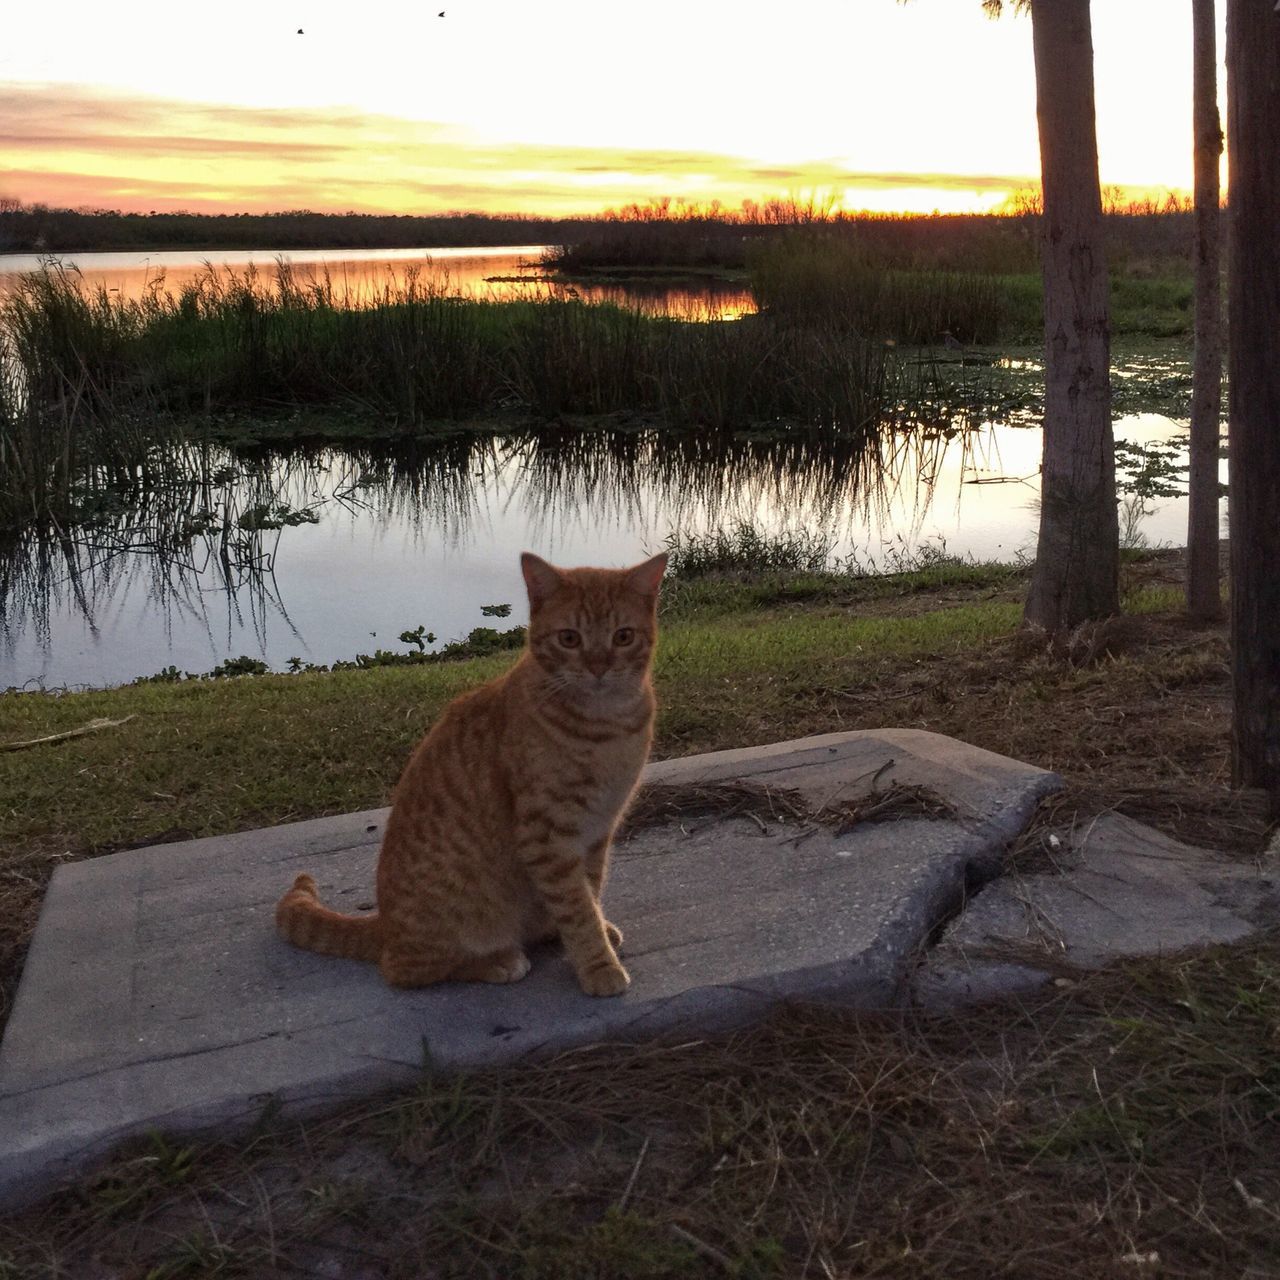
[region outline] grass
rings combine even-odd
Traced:
[[[897,571],[861,573],[855,563],[844,564],[839,571],[740,569],[724,569],[704,576],[674,577],[664,585],[664,616],[677,622],[710,621],[720,617],[766,616],[781,610],[833,609],[902,612],[914,607],[929,610],[943,603],[955,603],[978,596],[1011,601],[1024,576],[1019,566],[977,562],[956,557],[926,557],[918,566]]]
[[[160,683],[56,696],[0,695],[0,743],[63,731],[93,719],[135,714],[138,719],[107,735],[83,739],[67,753],[49,749],[0,753],[4,794],[26,796],[27,804],[0,814],[0,851],[8,855],[41,847],[55,857],[69,846],[98,851],[132,841],[204,834],[382,803],[410,748],[448,699],[510,665],[510,654],[437,665],[173,684]],[[662,732],[672,743],[709,740],[689,716],[703,717],[709,699],[718,709],[717,746],[734,737],[761,708],[731,711],[734,687],[798,678],[800,672],[842,669],[861,654],[906,656],[968,646],[974,639],[1010,630],[1017,620],[1017,605],[998,601],[903,617],[848,617],[834,578],[826,607],[734,613],[699,610],[667,627],[658,673],[666,704]]]
[[[810,733],[892,724],[929,728],[1066,773],[1096,806],[1122,804],[1134,815],[1203,842],[1241,849],[1260,837],[1260,819],[1229,788],[1227,669],[1222,631],[1189,628],[1179,620],[1178,571],[1166,556],[1150,555],[1129,565],[1131,618],[1080,634],[1066,663],[1016,633],[1026,576],[1015,568],[945,562],[888,578],[784,572],[677,580],[667,605],[657,671],[660,705],[656,754],[666,756],[787,739]],[[0,862],[0,972],[10,993],[45,881],[57,863],[135,845],[244,829],[383,804],[412,746],[449,698],[502,670],[510,654],[434,665],[145,685],[64,695],[0,695],[0,746],[77,728],[96,718],[132,721],[58,744],[1,752]]]
[[[590,1049],[517,1070],[423,1079],[419,1088],[298,1126],[265,1120],[249,1138],[209,1143],[148,1138],[46,1205],[0,1223],[0,1275],[11,1277],[257,1275],[289,1272],[390,1276],[655,1277],[1269,1275],[1280,1266],[1280,1087],[1274,1038],[1280,1019],[1280,940],[1270,935],[1241,948],[1064,976],[1045,998],[944,1017],[853,1018],[832,1010],[789,1008],[767,1025],[731,1038]],[[1064,772],[1069,784],[1052,817],[1068,823],[1114,807],[1185,838],[1249,858],[1265,838],[1262,813],[1229,786],[1227,652],[1222,628],[1193,626],[1182,617],[1177,556],[1152,552],[1126,561],[1126,616],[1079,633],[1063,655],[1016,630],[1023,571],[943,559],[889,579],[804,570],[709,573],[678,582],[664,609],[659,756],[884,724],[933,729]],[[412,743],[449,697],[503,668],[506,656],[450,664],[0,698],[0,744],[133,713],[135,720],[95,734],[0,755],[0,811],[0,888],[8,990],[51,866],[125,845],[224,831],[381,804]]]
[[[52,268],[32,275],[0,307],[0,353],[7,380],[0,388],[0,529],[44,514],[64,528],[74,521],[78,500],[93,476],[128,487],[162,441],[215,433],[226,418],[236,439],[254,435],[253,418],[282,419],[319,412],[380,421],[384,432],[410,436],[481,418],[553,426],[569,415],[599,416],[625,411],[670,428],[720,432],[763,424],[775,431],[792,424],[871,442],[907,415],[929,370],[897,361],[879,344],[856,342],[820,327],[778,329],[766,323],[696,322],[549,296],[525,302],[497,303],[454,298],[412,274],[361,296],[341,296],[328,281],[304,286],[286,268],[269,284],[252,272],[210,271],[176,294],[158,289],[139,301],[88,288],[70,272]]]
[[[1272,936],[1239,948],[1073,976],[1037,1000],[943,1016],[855,1017],[829,1009],[794,1007],[735,1037],[587,1049],[518,1068],[437,1079],[302,1126],[269,1123],[247,1140],[177,1144],[152,1137],[68,1194],[0,1224],[0,1265],[11,1280],[66,1280],[94,1273],[156,1276],[281,1274],[625,1280],[736,1276],[748,1280],[843,1276],[1106,1278],[1124,1275],[1268,1277],[1280,1266],[1280,1074],[1273,1042],[1280,1015],[1280,942]]]
[[[823,237],[807,234],[767,245],[752,255],[751,283],[761,309],[773,318],[810,324],[817,321],[872,337],[908,344],[940,343],[948,332],[964,343],[989,342],[1000,334],[1003,302],[997,277],[975,273],[888,269],[872,259],[855,243],[837,236]]]
[[[53,404],[73,385],[83,385],[116,413],[276,412],[293,407],[343,405],[390,417],[407,429],[510,410],[549,420],[564,414],[602,414],[624,409],[662,414],[671,425],[721,426],[782,418],[862,430],[902,393],[883,351],[841,341],[837,352],[816,333],[807,340],[751,325],[685,321],[547,295],[527,302],[485,302],[451,296],[412,273],[359,295],[340,294],[329,281],[304,286],[285,267],[269,284],[254,272],[210,271],[177,293],[156,291],[140,302],[88,288],[70,273],[50,269],[30,276],[4,309],[14,359],[36,404]]]
[[[549,255],[549,264],[569,278],[717,271],[729,276],[742,272],[756,251],[803,234],[853,251],[877,270],[932,273],[1037,274],[1039,219],[1032,211],[1000,215],[844,215],[801,200],[772,200],[736,212],[686,207],[628,208],[582,229]],[[1189,208],[1108,207],[1104,222],[1109,260],[1119,274],[1155,276],[1185,272],[1192,251],[1193,227]]]
[[[177,435],[171,423],[161,419],[142,420],[137,413],[116,414],[108,378],[119,359],[119,350],[129,339],[109,311],[87,305],[79,309],[59,307],[40,317],[41,333],[33,332],[34,319],[11,300],[0,303],[0,530],[53,516],[64,529],[109,494],[143,489],[154,475],[172,469],[171,458]],[[92,343],[100,351],[97,368],[90,368],[76,353],[92,349]],[[56,345],[63,353],[61,364],[51,349]]]
[[[551,246],[544,254],[544,267],[568,280],[645,278],[650,277],[677,278],[712,273],[724,279],[742,275],[747,261],[742,229],[699,219],[679,222],[628,222],[600,223],[575,236],[571,242]]]
[[[133,843],[226,831],[382,803],[412,745],[448,699],[503,669],[510,655],[444,664],[178,684],[153,684],[61,695],[0,696],[0,745],[72,729],[95,718],[137,717],[113,732],[41,749],[0,753],[5,794],[27,800],[0,812],[0,851],[6,859],[91,854]],[[1009,567],[955,564],[887,578],[851,578],[840,574],[778,573],[676,584],[667,613],[657,675],[662,704],[658,750],[664,756],[848,726],[857,702],[886,712],[905,690],[915,690],[901,712],[938,723],[953,694],[933,686],[930,673],[954,672],[953,689],[964,683],[957,656],[974,659],[971,684],[978,688],[1010,658],[1024,577]],[[1144,683],[1142,658],[1115,659],[1106,670],[1057,668],[1034,653],[1016,658],[1007,692],[1012,706],[991,745],[1054,765],[1062,761],[1049,742],[1036,747],[1034,724],[1012,738],[1018,711],[1066,692],[1108,688],[1122,676]],[[1225,678],[1212,642],[1193,634],[1188,652],[1163,674],[1162,685]],[[1129,593],[1130,608],[1161,622],[1177,609],[1176,586],[1157,579]],[[1089,753],[1100,759],[1114,743],[1098,741]],[[1169,657],[1163,643],[1151,660],[1157,666]],[[1139,567],[1148,579],[1157,555]],[[1015,673],[1035,678],[1016,686]]]
[[[949,269],[889,265],[855,237],[810,232],[756,246],[751,258],[751,282],[761,308],[779,320],[827,325],[902,344],[941,345],[948,334],[962,345],[989,345],[996,342],[1043,343],[1042,283],[1035,262],[1015,274],[1008,263],[980,272],[971,261]],[[1193,282],[1186,262],[1162,262],[1157,277],[1119,265],[1111,272],[1111,324],[1113,334],[1129,340],[1185,338],[1192,332]]]
[[[666,538],[665,546],[668,556],[668,572],[683,583],[691,579],[729,572],[760,574],[780,571],[820,573],[828,569],[836,539],[823,531],[804,528],[787,529],[773,535],[762,532],[752,521],[740,520],[730,528],[717,527],[701,534],[677,529]]]

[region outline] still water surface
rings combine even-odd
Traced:
[[[673,529],[696,532],[746,519],[767,530],[823,529],[836,540],[836,553],[891,569],[898,557],[929,544],[975,558],[1011,560],[1034,549],[1040,431],[995,426],[969,436],[917,435],[883,442],[880,461],[844,456],[831,443],[715,442],[645,433],[494,439],[464,437],[392,457],[333,449],[275,457],[255,467],[222,454],[207,456],[180,487],[120,514],[90,542],[63,548],[27,546],[0,562],[0,687],[110,686],[171,666],[197,672],[244,653],[282,670],[291,657],[324,664],[380,647],[403,651],[399,633],[423,624],[443,642],[486,624],[481,605],[511,603],[510,625],[527,620],[517,555],[528,548],[562,564],[625,565],[658,548]],[[1186,499],[1170,499],[1144,521],[1141,532],[1153,543],[1185,542]],[[1146,443],[1169,439],[1184,428],[1167,418],[1146,414],[1117,422],[1117,436]],[[244,513],[260,505],[310,511],[316,522],[265,530],[244,529]]]
[[[143,251],[66,254],[53,259],[44,255],[0,254],[0,295],[17,287],[22,276],[53,260],[80,275],[87,285],[135,300],[154,288],[176,293],[212,269],[242,273],[251,267],[263,280],[274,281],[283,262],[300,284],[329,281],[338,298],[357,305],[374,299],[384,286],[401,284],[412,271],[422,280],[433,280],[449,292],[482,299],[509,300],[545,293],[619,303],[652,312],[702,318],[734,318],[756,311],[750,290],[711,281],[699,285],[673,286],[668,282],[595,285],[551,285],[543,277],[542,257],[550,245],[403,249]]]

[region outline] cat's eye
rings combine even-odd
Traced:
[[[559,644],[565,648],[575,648],[581,645],[581,636],[578,631],[571,629],[563,629],[558,632],[557,637]]]
[[[615,646],[624,647],[629,645],[633,642],[635,634],[634,629],[627,627],[617,629],[613,636],[613,642]]]

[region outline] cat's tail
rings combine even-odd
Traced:
[[[377,962],[382,951],[382,926],[378,914],[348,915],[331,910],[320,903],[316,883],[310,875],[301,874],[277,905],[275,916],[278,931],[289,942],[301,948],[328,955]]]

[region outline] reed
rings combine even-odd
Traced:
[[[749,520],[739,519],[729,527],[719,526],[703,531],[675,529],[664,542],[668,555],[668,572],[683,583],[693,579],[724,574],[752,574],[786,572],[817,574],[829,570],[837,539],[826,530],[801,527],[791,528],[772,533]]]
[[[171,420],[156,412],[132,355],[154,311],[152,301],[119,304],[103,291],[88,292],[72,274],[55,268],[31,275],[0,307],[0,530],[35,520],[63,530],[99,508],[107,495],[132,490],[168,468],[164,458],[177,436]]]
[[[1039,344],[1043,338],[1042,292],[1034,220],[976,218],[957,222],[919,218],[912,220],[872,220],[794,230],[780,237],[753,241],[748,253],[751,284],[761,308],[778,320],[847,329],[878,339],[914,344],[941,344],[949,333],[964,345],[1000,340]],[[1112,213],[1107,220],[1113,333],[1144,338],[1179,337],[1190,333],[1192,294],[1185,220],[1178,213],[1131,213]]]
[[[30,275],[0,311],[6,385],[0,392],[6,485],[1,515],[8,520],[49,483],[51,467],[62,477],[53,487],[62,493],[90,466],[136,470],[153,445],[229,414],[279,418],[299,409],[349,410],[412,436],[440,423],[496,417],[553,424],[567,416],[628,412],[665,427],[725,429],[793,424],[858,433],[873,431],[913,399],[919,369],[897,363],[881,344],[852,340],[835,325],[779,326],[763,321],[695,322],[545,293],[529,302],[503,303],[451,296],[446,284],[413,274],[352,296],[327,279],[301,279],[282,264],[276,277],[212,270],[174,294],[157,287],[141,300],[123,299],[57,268]]]
[[[912,344],[939,343],[949,333],[963,343],[990,342],[1000,332],[1006,306],[1001,280],[991,275],[955,271],[886,269],[867,250],[849,237],[805,234],[764,246],[752,255],[751,282],[761,308],[777,319],[855,331],[866,336]]]
[[[1039,193],[1015,200],[1013,211],[999,214],[911,215],[845,213],[793,201],[771,201],[734,211],[689,206],[632,208],[574,229],[546,255],[546,265],[566,276],[630,275],[665,272],[741,271],[754,253],[806,233],[854,250],[879,270],[963,272],[994,275],[1039,273]],[[1109,262],[1120,273],[1188,275],[1194,240],[1191,211],[1176,201],[1159,204],[1127,203],[1108,192],[1104,224]]]
[[[740,272],[745,269],[748,238],[742,226],[706,219],[644,222],[634,221],[602,222],[581,230],[571,242],[550,246],[543,256],[544,267],[569,277],[625,276],[661,273],[668,275],[709,272]]]

